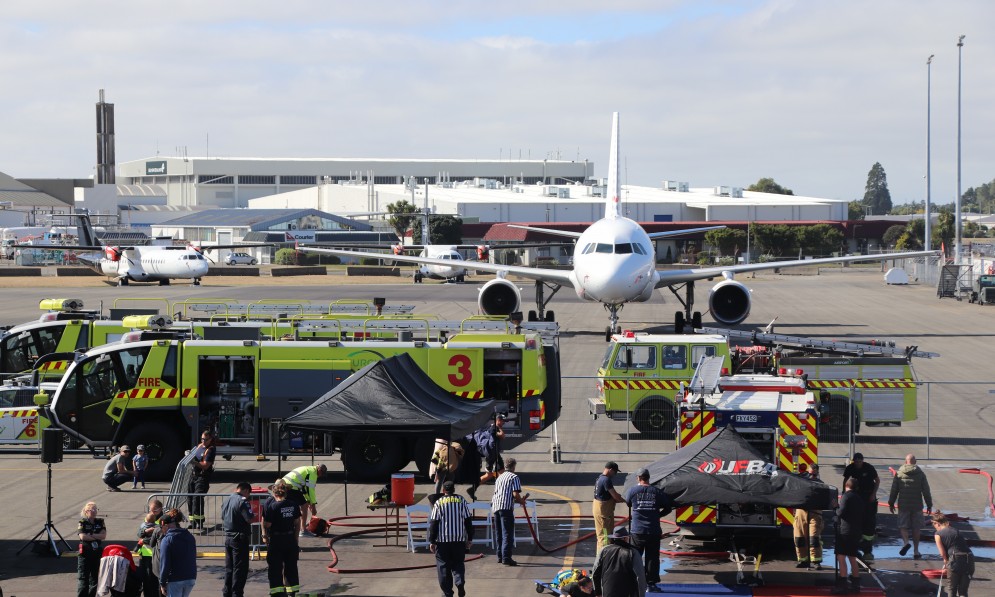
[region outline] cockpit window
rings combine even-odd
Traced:
[[[615,245],[615,254],[629,254],[633,252],[632,245],[631,243],[620,243]]]
[[[605,243],[598,243],[596,248],[596,252],[599,253],[609,254],[613,253],[613,245]]]
[[[646,255],[647,253],[643,246],[637,243],[633,243],[632,246],[635,253],[642,255]]]

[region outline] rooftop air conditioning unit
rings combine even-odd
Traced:
[[[570,198],[570,189],[568,188],[558,188],[556,197],[559,198]]]
[[[559,189],[555,186],[547,186],[545,189],[544,196],[551,197],[558,197]]]
[[[715,186],[714,189],[714,194],[718,196],[723,196],[727,197],[730,196],[730,186]]]
[[[591,191],[591,195],[597,197],[607,197],[607,185],[595,185],[590,187]]]
[[[739,187],[732,187],[730,193],[730,197],[735,198],[743,198],[743,189]]]

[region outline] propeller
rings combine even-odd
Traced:
[[[187,248],[196,252],[202,256],[210,262],[217,265],[217,261],[213,259],[205,252],[203,247],[195,245],[191,243],[188,243]]]

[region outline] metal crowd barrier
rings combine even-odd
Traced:
[[[179,509],[187,520],[186,526],[194,536],[198,547],[224,548],[226,536],[223,527],[222,504],[231,493],[216,493],[200,494],[199,493],[164,493],[150,494],[147,499],[145,512],[149,512],[149,505],[154,500],[160,500],[164,505],[164,511],[174,508]],[[253,514],[250,535],[250,559],[259,559],[261,551],[265,549],[265,545],[262,541],[262,521],[261,516],[262,504],[270,495],[266,488],[254,487],[249,499]],[[191,527],[190,512],[191,499],[203,500],[203,523],[199,529]]]

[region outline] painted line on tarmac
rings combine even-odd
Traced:
[[[568,537],[568,542],[575,540],[579,535],[579,526],[581,523],[579,502],[561,494],[546,490],[529,487],[525,487],[523,490],[527,489],[533,492],[544,494],[563,500],[570,506],[571,514],[576,522]],[[562,567],[568,569],[572,569],[577,548],[576,544],[569,547],[567,552],[564,557]]]

